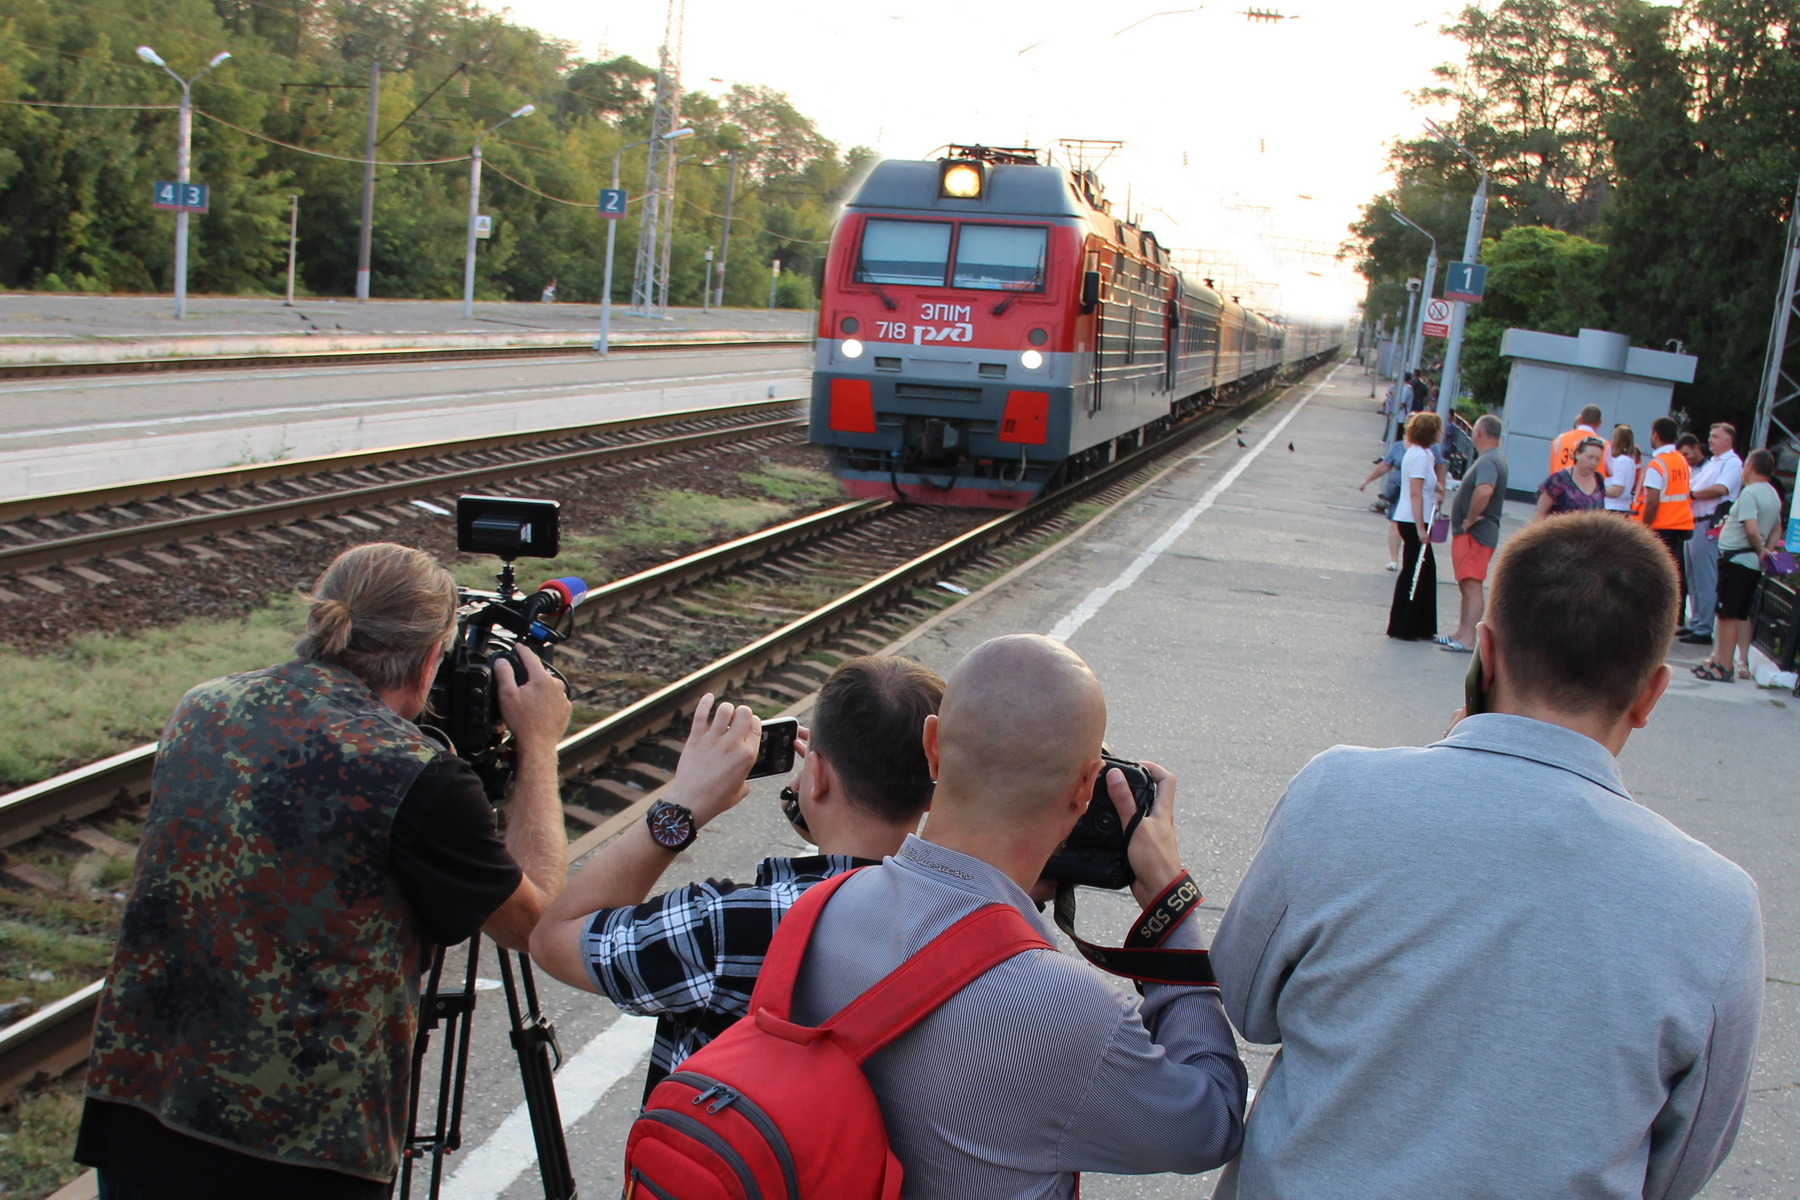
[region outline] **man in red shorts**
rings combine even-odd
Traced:
[[[1508,467],[1499,447],[1502,425],[1498,416],[1488,414],[1476,419],[1471,436],[1479,457],[1468,467],[1453,502],[1451,516],[1452,539],[1451,558],[1460,596],[1460,619],[1454,634],[1436,639],[1444,650],[1457,653],[1471,652],[1476,640],[1476,627],[1484,612],[1483,587],[1489,563],[1498,544],[1500,517],[1505,496]]]

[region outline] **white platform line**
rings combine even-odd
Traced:
[[[561,1118],[565,1130],[584,1118],[614,1084],[637,1068],[651,1048],[655,1026],[654,1018],[623,1015],[590,1042],[556,1074],[556,1088]],[[469,1152],[446,1181],[442,1195],[450,1200],[496,1200],[537,1158],[526,1105],[521,1102],[486,1141]]]
[[[1065,643],[1116,595],[1132,586],[1148,567],[1184,533],[1200,515],[1207,511],[1261,453],[1268,448],[1314,395],[1333,378],[1343,364],[1339,363],[1310,389],[1256,445],[1245,453],[1197,502],[1184,512],[1112,582],[1093,591],[1049,632],[1049,638]]]

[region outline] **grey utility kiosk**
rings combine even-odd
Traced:
[[[1613,425],[1623,423],[1632,427],[1638,447],[1649,454],[1649,426],[1656,417],[1669,415],[1673,384],[1693,382],[1697,359],[1690,355],[1632,347],[1626,334],[1583,328],[1575,338],[1514,328],[1504,332],[1499,353],[1513,359],[1505,404],[1503,445],[1509,467],[1509,493],[1518,498],[1530,498],[1548,473],[1549,451],[1554,437],[1571,428],[1584,405],[1595,404],[1603,412],[1599,434],[1610,441]]]

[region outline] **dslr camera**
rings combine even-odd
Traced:
[[[568,636],[555,628],[588,594],[584,581],[571,577],[546,581],[527,597],[516,589],[513,562],[520,557],[553,558],[559,551],[559,505],[556,501],[465,495],[457,500],[457,548],[466,553],[490,553],[503,560],[495,592],[458,587],[456,628],[453,641],[444,654],[430,694],[428,709],[436,724],[423,727],[473,767],[491,801],[501,801],[514,774],[515,756],[510,734],[503,732],[495,667],[506,661],[519,682],[527,677],[516,650],[528,647],[559,680],[563,677],[551,667],[554,647]]]
[[[1129,887],[1137,879],[1127,856],[1129,840],[1153,805],[1156,786],[1140,763],[1117,757],[1102,747],[1103,764],[1086,811],[1042,871],[1044,876],[1062,883],[1116,890]],[[1130,821],[1122,823],[1106,782],[1113,768],[1121,769],[1137,807]]]

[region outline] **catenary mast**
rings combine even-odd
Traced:
[[[675,184],[680,148],[667,135],[680,126],[680,69],[685,18],[685,0],[669,0],[656,87],[655,104],[649,143],[641,224],[633,277],[632,310],[645,317],[666,318],[675,213]]]

